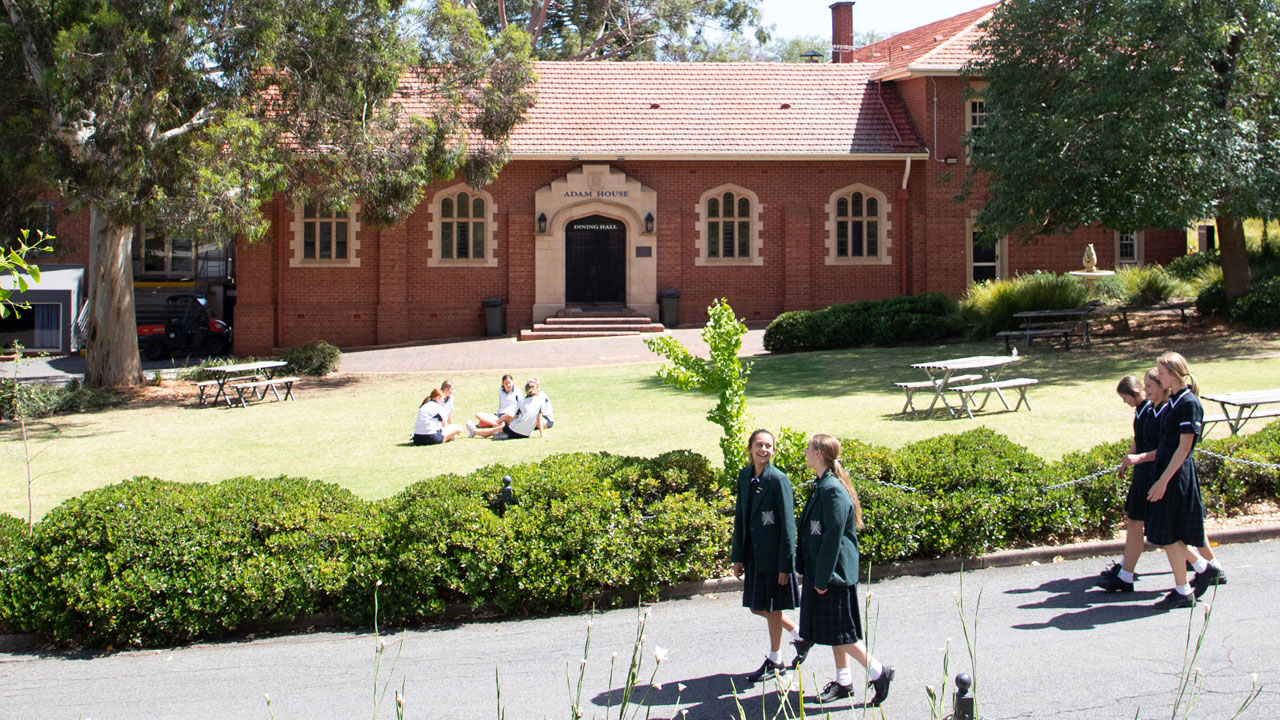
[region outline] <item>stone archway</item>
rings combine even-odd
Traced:
[[[625,228],[625,305],[652,318],[657,316],[657,283],[656,230],[645,229],[656,225],[657,203],[656,192],[607,165],[585,165],[536,192],[534,217],[541,232],[535,232],[535,299],[533,308],[534,322],[540,322],[566,306],[566,231],[570,223],[596,215],[618,220]]]

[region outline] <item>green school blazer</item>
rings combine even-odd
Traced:
[[[740,472],[737,481],[737,497],[731,555],[731,562],[745,562],[749,554],[756,572],[795,573],[795,546],[794,497],[789,478],[771,463],[764,468],[756,490],[752,489],[753,466],[748,466]]]
[[[804,576],[804,583],[824,591],[829,585],[848,586],[857,584],[859,569],[859,555],[855,513],[852,498],[838,478],[829,470],[817,479],[799,521],[799,550],[796,569]]]

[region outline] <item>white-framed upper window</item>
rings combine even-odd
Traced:
[[[294,219],[290,227],[293,233],[291,267],[306,266],[360,267],[358,252],[360,245],[358,233],[361,226],[358,220],[359,203],[354,203],[348,208],[330,209],[320,205],[299,203],[295,207]]]
[[[762,265],[762,206],[756,193],[740,186],[728,184],[708,190],[702,195],[696,208],[698,244],[696,265],[717,264]]]
[[[1115,240],[1115,263],[1117,267],[1128,265],[1144,265],[1144,244],[1143,231],[1131,232],[1118,232],[1114,232]]]
[[[436,194],[432,201],[432,253],[428,261],[428,266],[449,265],[472,265],[493,266],[497,264],[495,252],[495,220],[496,206],[491,195],[483,190],[477,190],[464,185],[455,185]]]
[[[890,208],[883,193],[864,184],[856,184],[840,190],[830,196],[827,205],[827,219],[826,264],[881,264],[890,262],[887,252],[889,223],[887,218]]]
[[[971,160],[972,150],[978,139],[977,135],[985,125],[987,121],[987,111],[984,99],[981,94],[988,87],[986,82],[975,82],[970,84],[964,103],[965,132],[967,138],[964,149],[965,163],[969,164]]]

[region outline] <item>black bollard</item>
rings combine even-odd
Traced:
[[[501,493],[501,500],[504,511],[509,506],[517,505],[518,501],[515,497],[512,487],[513,480],[511,476],[507,475],[502,477],[503,486]]]
[[[972,677],[966,673],[959,673],[955,678],[955,684],[956,690],[953,696],[953,712],[951,716],[951,720],[975,720],[975,699],[968,694],[972,684]]]

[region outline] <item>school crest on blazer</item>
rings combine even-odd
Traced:
[[[775,512],[771,510],[765,510],[760,512],[761,524],[765,526],[776,525]]]
[[[813,535],[822,535],[822,526],[820,520],[812,520],[810,523],[810,533]]]

